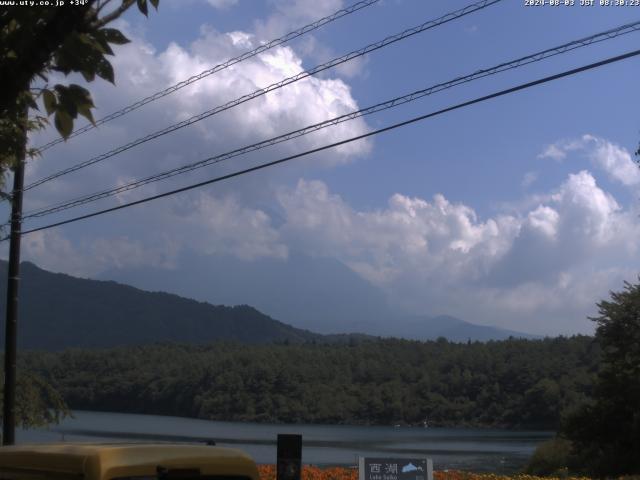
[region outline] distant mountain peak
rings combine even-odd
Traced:
[[[385,305],[379,292],[336,261],[326,262],[322,260],[298,255],[296,259],[307,269],[340,277],[323,292],[322,302],[293,304],[297,308],[280,310],[288,318],[263,313],[263,309],[251,305],[257,298],[246,288],[246,298],[234,306],[223,306],[221,301],[200,301],[164,291],[161,285],[128,285],[110,280],[91,280],[47,271],[30,262],[22,262],[22,274],[19,340],[21,348],[58,349],[73,347],[103,347],[161,342],[204,343],[219,340],[230,340],[249,343],[290,342],[340,342],[369,335],[424,340],[432,340],[443,337],[456,342],[498,340],[511,337],[534,338],[524,333],[470,323],[449,315],[425,316],[398,314]],[[303,298],[314,298],[314,289],[321,279],[300,279],[296,274],[296,265],[289,265],[281,272],[282,263],[268,262],[268,267],[277,271],[252,276],[263,279],[254,284],[254,290],[271,294],[282,304],[300,293]],[[202,274],[222,271],[238,275],[235,284],[246,286],[257,264],[245,262],[241,267],[236,263],[228,263],[225,269],[213,268],[186,272],[180,277],[191,279],[199,285],[208,285],[215,293],[219,284]],[[333,286],[346,291],[353,280],[357,285],[354,303],[372,301],[366,310],[358,310],[357,305],[332,316],[332,309],[339,305],[331,300]],[[7,261],[0,261],[0,289],[6,290]],[[158,272],[146,272],[145,278],[155,280],[168,277]],[[297,291],[290,284],[278,285],[280,278],[296,284]],[[5,297],[0,296],[0,308],[4,308]],[[323,335],[310,330],[323,329]]]

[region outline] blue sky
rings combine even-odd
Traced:
[[[572,170],[570,165],[542,165],[537,158],[542,145],[596,131],[601,136],[633,150],[640,132],[633,107],[639,93],[632,86],[638,62],[629,61],[447,115],[374,140],[376,147],[366,162],[356,162],[345,168],[318,172],[319,178],[326,180],[354,206],[371,208],[383,205],[389,196],[396,192],[423,197],[439,192],[473,206],[479,214],[490,215],[497,205],[522,193],[521,179],[529,170],[537,173],[536,188],[549,189]],[[639,19],[640,9],[631,7],[524,7],[521,1],[508,1],[370,55],[359,74],[347,79],[354,99],[363,106],[524,55]],[[173,41],[185,46],[197,39],[201,26],[205,23],[220,31],[251,31],[278,5],[286,11],[287,2],[224,2],[225,8],[214,9],[206,2],[188,0],[184,2],[166,2],[158,15],[153,15],[147,20],[134,13],[127,16],[159,50]],[[406,1],[386,1],[322,29],[313,35],[327,50],[326,57],[330,58],[468,4],[464,2],[434,2]],[[493,77],[417,102],[414,106],[370,119],[371,126],[384,125],[389,121],[423,113],[526,81],[634,49],[638,44],[635,35],[630,35],[497,77]],[[318,64],[318,57],[303,58],[303,65],[308,68]],[[465,180],[457,174],[461,169],[474,181]],[[629,193],[618,189],[617,194],[625,196]],[[626,113],[621,107],[624,103],[630,107]]]
[[[119,278],[118,271],[152,268],[157,272],[182,272],[185,254],[211,258],[226,256],[261,267],[260,259],[293,262],[291,252],[339,262],[378,290],[392,308],[415,314],[452,314],[471,321],[542,334],[589,332],[593,326],[584,317],[595,312],[594,303],[638,276],[638,189],[640,178],[632,158],[640,140],[638,75],[640,60],[633,59],[450,113],[345,148],[148,205],[25,237],[24,257],[46,268],[82,276]],[[592,6],[526,7],[523,1],[508,0],[373,53],[361,61],[322,73],[316,80],[302,82],[83,171],[29,192],[25,200],[27,210],[191,161],[506,61],[640,19],[640,8]],[[166,0],[146,19],[132,10],[119,24],[134,42],[117,50],[115,61],[117,88],[96,81],[92,86],[100,116],[347,5],[343,0]],[[266,54],[225,71],[88,134],[54,148],[28,167],[28,182],[110,148],[379,39],[469,4],[461,1],[382,0],[376,4]],[[242,159],[139,190],[99,204],[109,206],[346,137],[637,48],[640,34],[635,33],[433,95],[408,105]],[[36,146],[55,134],[47,132],[32,140]],[[213,293],[204,300],[224,302]],[[46,219],[67,219],[71,212]]]

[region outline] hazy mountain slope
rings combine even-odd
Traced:
[[[396,322],[385,334],[393,333],[394,336],[413,339],[426,340],[431,340],[443,337],[455,342],[501,340],[511,337],[532,339],[540,337],[516,331],[490,326],[479,325],[464,321],[458,318],[446,315],[442,315],[433,317],[419,316],[406,317]]]
[[[451,316],[413,316],[388,306],[383,290],[367,282],[343,264],[333,259],[312,257],[293,252],[287,259],[260,259],[245,261],[229,256],[182,256],[178,263],[179,267],[173,271],[150,268],[127,268],[105,272],[102,277],[133,285],[142,289],[167,291],[216,304],[249,304],[271,316],[291,325],[325,334],[359,332],[372,335],[391,336],[422,340],[433,339],[443,336],[453,341],[504,339],[510,336],[530,338],[534,336],[495,327],[476,325]]]
[[[264,258],[246,261],[229,256],[183,256],[178,263],[179,267],[174,271],[151,268],[127,268],[105,272],[100,278],[114,280],[148,290],[166,291],[215,304],[233,305],[238,304],[249,304],[272,317],[299,328],[308,329],[324,334],[357,332],[378,333],[395,313],[386,303],[384,294],[379,289],[365,281],[344,265],[334,259],[316,258],[293,253],[287,260]]]
[[[146,344],[165,341],[192,343],[204,343],[216,340],[232,340],[251,343],[263,343],[288,340],[294,342],[322,339],[320,335],[298,329],[277,321],[249,306],[215,306],[166,293],[153,293],[113,282],[82,279],[45,271],[26,261],[22,266],[19,333],[19,347],[30,349],[60,349],[70,347],[106,347],[120,345]],[[0,292],[6,292],[7,262],[0,262]],[[0,294],[0,309],[5,310],[5,296]],[[4,338],[4,327],[0,336]]]
[[[527,338],[532,336],[493,327],[475,325],[450,316],[422,317],[393,313],[386,305],[380,292],[337,263],[302,257],[271,275],[245,264],[244,271],[229,261],[224,270],[203,266],[200,270],[156,271],[145,270],[139,277],[161,285],[169,277],[182,279],[186,290],[190,285],[199,286],[199,292],[225,293],[225,301],[236,297],[241,306],[217,306],[167,293],[146,291],[111,281],[88,280],[45,271],[28,262],[23,263],[20,301],[19,344],[21,348],[55,350],[72,347],[105,347],[163,342],[204,343],[219,340],[229,340],[250,343],[268,343],[276,341],[305,342],[343,342],[364,337],[345,335],[350,332],[424,340],[442,337],[455,341],[503,339],[511,336]],[[271,300],[297,327],[291,326],[244,304],[267,298],[272,294]],[[6,292],[6,262],[0,261],[0,292]],[[340,335],[321,335],[298,327],[302,325],[316,326],[326,332],[334,332]],[[0,309],[5,310],[5,296],[0,294]],[[360,283],[351,286],[351,276],[355,276]],[[325,279],[327,275],[337,275],[333,282]],[[237,297],[242,291],[244,301]],[[4,332],[2,327],[0,335],[2,341]]]

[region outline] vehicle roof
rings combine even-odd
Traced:
[[[212,446],[183,444],[101,444],[61,443],[57,444],[30,444],[0,447],[0,472],[7,473],[11,472],[31,474],[38,479],[40,471],[47,474],[47,478],[58,476],[62,478],[81,477],[87,480],[105,480],[119,477],[140,476],[156,476],[158,466],[174,469],[199,469],[201,475],[243,476],[255,480],[259,479],[257,469],[252,459],[240,450]],[[15,478],[27,478],[17,474]]]

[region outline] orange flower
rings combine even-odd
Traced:
[[[305,465],[302,470],[301,480],[358,480],[358,472],[356,468],[332,467],[323,468]],[[258,465],[258,470],[261,480],[276,480],[276,470],[275,465],[270,464],[268,465]]]
[[[520,474],[515,474],[510,476],[487,473],[480,474],[454,470],[446,471],[434,471],[434,480],[561,480],[557,478],[542,477]],[[320,467],[304,465],[302,471],[301,480],[358,480],[358,468],[334,467],[320,468]],[[276,480],[276,470],[275,465],[258,465],[260,480]],[[591,480],[585,477],[571,477],[565,480]],[[628,479],[619,479],[622,480],[630,480]],[[636,480],[631,477],[631,480]]]

